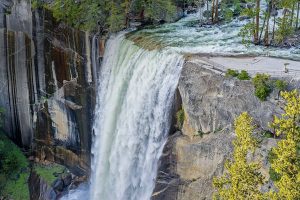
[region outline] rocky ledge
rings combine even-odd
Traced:
[[[223,72],[216,67],[209,66],[204,63],[195,62],[194,58],[189,58],[184,65],[178,87],[182,102],[182,107],[185,114],[183,126],[182,130],[170,136],[164,150],[160,163],[156,185],[152,198],[156,200],[172,200],[170,199],[187,200],[212,199],[213,191],[212,183],[213,177],[223,174],[225,161],[231,156],[233,150],[232,141],[234,138],[233,123],[235,118],[241,113],[247,111],[255,120],[258,130],[269,130],[268,122],[272,121],[274,115],[279,115],[282,111],[282,101],[278,96],[278,91],[274,90],[267,101],[261,102],[254,94],[254,87],[251,81],[243,81],[233,78],[226,78]],[[252,159],[260,160],[263,166],[262,173],[267,177],[269,177],[268,151],[276,144],[276,139],[270,138],[262,138],[261,146],[257,151]],[[290,88],[298,87],[299,82],[292,79],[288,80]],[[266,183],[265,187],[272,187],[272,181]]]

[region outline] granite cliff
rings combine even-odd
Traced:
[[[162,156],[155,189],[152,198],[156,200],[173,200],[212,199],[213,190],[212,183],[213,177],[222,175],[224,171],[224,166],[226,159],[229,159],[233,151],[232,141],[235,137],[233,127],[234,119],[243,112],[247,111],[254,119],[258,130],[266,131],[270,129],[267,123],[273,121],[273,116],[281,114],[283,102],[278,96],[278,91],[274,90],[267,101],[261,102],[254,94],[254,87],[251,81],[242,81],[235,78],[226,78],[224,72],[213,67],[195,62],[199,58],[196,56],[187,59],[182,71],[178,87],[178,92],[175,103],[175,111],[182,107],[185,113],[185,117],[182,129],[169,137]],[[270,138],[263,138],[260,147],[251,159],[260,160],[263,167],[262,172],[268,179],[269,173],[268,153],[270,149],[276,145],[276,139]],[[297,80],[289,79],[289,87],[294,88],[299,88],[299,83]],[[263,187],[266,189],[273,186],[272,180]]]
[[[37,9],[33,11],[29,2],[25,0],[0,1],[0,70],[1,90],[0,107],[5,108],[5,121],[3,129],[19,146],[31,151],[39,162],[52,161],[66,165],[75,173],[79,174],[88,173],[90,166],[90,148],[91,144],[93,111],[95,102],[95,91],[96,75],[103,52],[103,41],[96,36],[92,36],[87,32],[78,31],[54,20],[50,13],[42,9]]]

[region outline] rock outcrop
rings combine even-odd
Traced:
[[[215,69],[202,64],[195,64],[192,59],[185,63],[182,72],[178,87],[182,102],[182,107],[185,113],[185,120],[183,126],[182,131],[170,136],[164,150],[158,173],[157,182],[152,198],[156,200],[191,200],[212,199],[213,190],[212,181],[214,176],[219,176],[223,174],[225,161],[232,155],[233,150],[232,141],[234,138],[233,122],[236,117],[243,112],[247,111],[254,119],[258,129],[263,130],[269,130],[268,122],[272,121],[274,115],[278,115],[282,113],[282,100],[278,98],[278,91],[273,92],[266,102],[261,102],[254,94],[254,88],[251,81],[241,81],[237,79],[224,77],[224,72]],[[277,144],[275,139],[263,139],[261,146],[252,159],[261,161],[263,167],[262,172],[268,179],[269,175],[268,151]],[[271,181],[264,186],[265,189],[272,186]],[[300,84],[297,82],[289,81],[291,85]]]
[[[35,172],[33,170],[30,175],[28,180],[30,195],[30,199],[39,200],[55,200],[57,196],[53,188]]]
[[[54,20],[50,13],[43,9],[31,10],[30,1],[24,0],[0,1],[0,82],[0,89],[1,93],[0,102],[0,107],[5,108],[5,118],[4,129],[8,136],[21,146],[34,151],[38,161],[54,161],[65,165],[76,173],[86,173],[90,168],[90,151],[92,132],[92,121],[95,102],[95,87],[97,72],[103,51],[104,42],[96,37],[92,38],[89,33],[76,30]]]

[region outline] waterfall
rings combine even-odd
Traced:
[[[92,152],[93,156],[90,195],[90,200],[97,200],[101,199],[110,200],[145,200],[150,199],[154,186],[157,170],[157,164],[166,140],[170,125],[170,112],[175,91],[183,62],[182,56],[168,50],[158,51],[147,51],[136,46],[130,41],[125,39],[124,35],[120,34],[112,38],[108,41],[102,67],[100,73],[98,89],[98,93],[94,127],[95,135]]]
[[[157,50],[150,51],[140,48],[125,38],[124,34],[120,34],[110,38],[107,43],[103,63],[99,74],[97,103],[95,111],[95,116],[94,129],[95,135],[93,140],[92,155],[93,153],[91,179],[89,187],[89,200],[146,200],[150,199],[154,188],[158,165],[158,161],[162,153],[163,148],[166,141],[170,126],[170,113],[175,92],[183,63],[183,56],[169,49]],[[67,199],[78,199],[73,197]]]

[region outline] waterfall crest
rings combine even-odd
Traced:
[[[163,149],[166,140],[170,125],[170,112],[175,91],[183,62],[183,57],[171,50],[161,50],[147,51],[136,46],[130,41],[125,39],[124,34],[120,34],[109,39],[99,77],[97,102],[94,128],[95,134],[92,151],[93,155],[90,194],[90,200],[145,200],[150,199],[154,187],[157,170],[158,161]]]

